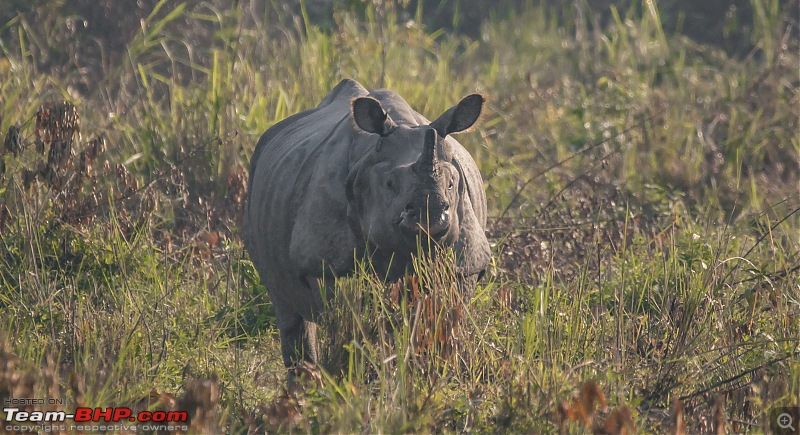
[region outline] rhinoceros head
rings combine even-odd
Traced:
[[[352,103],[353,116],[357,128],[369,133],[380,135],[377,146],[351,170],[346,189],[351,223],[375,245],[393,251],[413,252],[420,236],[428,237],[445,246],[454,246],[462,238],[472,236],[464,232],[464,220],[475,220],[471,207],[463,207],[464,197],[468,194],[464,175],[451,147],[458,145],[445,140],[448,135],[470,128],[480,116],[484,100],[480,94],[471,94],[428,125],[397,124],[383,109],[379,101],[370,97],[355,98]]]

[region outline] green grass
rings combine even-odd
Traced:
[[[337,10],[331,30],[320,30],[302,16],[271,25],[279,6],[216,8],[206,4],[162,2],[126,42],[127,52],[84,87],[82,72],[45,62],[56,48],[73,55],[86,48],[70,44],[66,18],[38,11],[39,30],[28,13],[0,26],[0,133],[19,126],[22,150],[0,151],[5,170],[0,180],[0,396],[65,398],[74,406],[184,407],[196,416],[193,429],[244,432],[249,428],[306,432],[501,432],[524,433],[581,432],[582,422],[559,423],[579,387],[595,380],[612,411],[629,410],[638,431],[660,433],[671,430],[670,406],[679,398],[688,433],[707,431],[724,421],[730,431],[762,433],[772,407],[800,404],[800,140],[798,136],[798,47],[777,0],[753,0],[752,54],[738,58],[665,29],[654,2],[644,3],[642,15],[614,11],[607,27],[595,28],[577,19],[558,22],[544,7],[533,6],[513,17],[487,20],[481,41],[396,20],[396,8],[376,9],[361,4]],[[238,228],[249,159],[259,135],[278,120],[314,105],[344,76],[397,91],[416,109],[431,119],[475,89],[486,94],[491,112],[477,129],[459,136],[483,173],[489,202],[493,263],[471,301],[454,290],[448,264],[419,261],[421,286],[436,290],[401,299],[369,273],[369,266],[339,284],[340,293],[325,321],[325,368],[321,385],[299,398],[284,395],[278,336],[270,303],[242,247]],[[71,100],[80,116],[80,136],[71,137],[73,160],[46,164],[51,142],[40,133],[45,155],[36,151],[36,113],[45,102]],[[89,151],[101,134],[105,141],[94,158]],[[613,420],[601,410],[595,424]]]

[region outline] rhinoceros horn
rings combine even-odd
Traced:
[[[437,131],[431,128],[426,131],[423,148],[422,152],[418,160],[415,164],[415,167],[420,174],[429,174],[435,177],[438,175],[438,160],[436,154]]]

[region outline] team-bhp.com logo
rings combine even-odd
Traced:
[[[140,429],[145,431],[158,430],[188,430],[187,426],[179,424],[188,422],[188,413],[184,411],[143,411],[135,413],[128,407],[117,407],[99,408],[77,407],[74,413],[67,413],[63,411],[33,411],[27,412],[17,408],[7,407],[2,409],[5,414],[6,430],[21,432],[47,432],[59,430],[82,431],[123,431]],[[69,419],[76,424],[66,424]],[[138,426],[134,423],[144,423]]]

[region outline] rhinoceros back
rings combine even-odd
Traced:
[[[290,256],[290,243],[298,211],[307,195],[313,178],[319,178],[320,174],[315,174],[319,165],[346,168],[349,163],[345,160],[333,165],[325,165],[335,156],[325,155],[330,147],[348,148],[354,134],[349,118],[351,99],[368,93],[360,84],[351,80],[344,80],[333,89],[317,107],[296,114],[272,126],[261,137],[251,158],[249,181],[249,195],[244,214],[243,227],[244,242],[254,264],[272,297],[280,306],[282,302],[290,308],[305,308],[317,301],[307,300],[315,295],[304,294],[307,290],[297,277],[297,266]],[[340,137],[330,138],[336,131]]]

